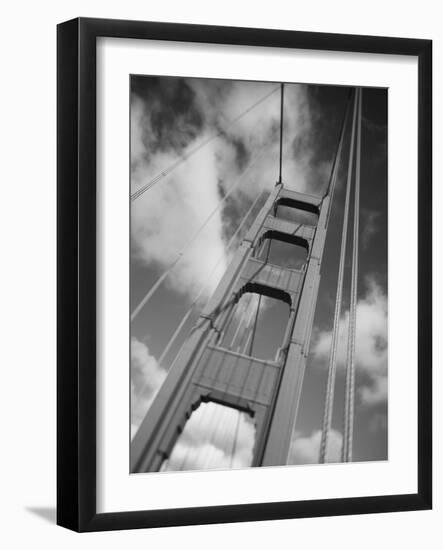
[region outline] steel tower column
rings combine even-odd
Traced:
[[[191,413],[203,402],[212,401],[242,410],[253,416],[256,430],[253,465],[281,465],[286,463],[291,437],[299,402],[317,297],[330,196],[321,199],[287,189],[278,182],[260,211],[219,284],[173,364],[164,383],[153,402],[131,444],[131,472],[158,471],[164,460],[169,457],[176,441]],[[286,302],[291,309],[284,341],[275,360],[263,360],[226,349],[220,344],[220,334],[228,329],[231,320],[230,311],[246,291],[269,296]],[[303,247],[308,251],[307,259],[301,270],[272,265],[254,256],[266,239],[279,240]],[[318,215],[316,225],[298,224],[277,218],[277,205],[287,206]]]

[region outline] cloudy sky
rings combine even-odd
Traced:
[[[131,308],[132,312],[158,278],[176,259],[181,250],[185,250],[170,275],[131,323],[131,425],[135,433],[179,348],[227,266],[243,233],[234,235],[245,213],[251,209],[246,229],[278,178],[280,84],[141,76],[131,76],[131,194],[165,171],[167,173],[131,204]],[[387,90],[365,88],[363,95],[361,209],[356,351],[357,364],[354,457],[356,461],[387,459]],[[348,91],[345,87],[285,84],[283,168],[284,186],[320,196],[326,188]],[[297,423],[291,448],[290,464],[317,463],[336,287],[344,198],[344,173],[341,169],[322,265],[322,277],[307,370]],[[221,410],[210,403],[193,416],[171,458],[170,468],[203,468],[215,463],[220,467],[243,467],[249,463],[254,434],[252,422],[235,411]],[[344,363],[349,287],[349,259],[346,274],[339,351],[339,363],[333,421],[328,452],[329,461],[339,461],[343,421]],[[279,346],[287,312],[280,305],[265,299],[254,345],[254,355],[262,357]],[[239,442],[234,445],[234,437],[209,435],[211,420],[233,426]],[[172,347],[165,347],[191,304],[195,307]],[[272,248],[273,261],[290,262],[286,249]],[[229,193],[228,199],[217,209],[222,197]]]

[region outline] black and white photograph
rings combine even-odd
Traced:
[[[388,90],[383,88],[336,86],[305,83],[238,81],[166,76],[130,75],[130,320],[130,453],[131,473],[202,470],[388,460],[388,148]]]
[[[48,550],[145,548],[159,550],[267,550],[291,547],[317,550],[438,549],[443,520],[443,483],[437,483],[442,450],[443,318],[443,215],[443,155],[443,102],[443,37],[439,3],[428,0],[404,6],[379,0],[361,6],[350,0],[335,2],[183,2],[28,1],[4,3],[2,114],[3,148],[2,165],[2,360],[1,547],[11,550],[43,546]]]

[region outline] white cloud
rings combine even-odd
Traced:
[[[226,268],[225,250],[222,235],[222,224],[221,215],[218,211],[195,240],[195,236],[206,219],[217,206],[220,199],[217,184],[217,176],[213,149],[209,145],[205,155],[193,157],[183,164],[169,177],[155,186],[132,203],[132,236],[136,251],[136,256],[147,265],[153,263],[161,267],[161,271],[171,265],[182,250],[186,248],[186,252],[173,272],[168,282],[174,289],[195,294],[196,290],[207,283],[213,269],[220,259],[219,270],[220,275]],[[174,157],[162,155],[148,164],[143,162],[137,165],[132,174],[133,181],[137,187],[148,180],[154,172],[153,162],[163,167],[168,165]]]
[[[225,83],[220,89],[220,81],[189,80],[190,84],[195,91],[206,115],[217,128],[221,128],[230,140],[240,140],[250,152],[264,151],[268,161],[259,166],[255,173],[256,177],[248,179],[243,189],[253,196],[259,188],[271,189],[278,177],[279,132],[280,124],[280,85],[273,83],[258,83],[250,84],[242,82]],[[284,94],[283,169],[283,179],[287,187],[301,191],[309,191],[309,182],[316,176],[326,176],[330,166],[328,162],[324,163],[312,163],[314,150],[309,140],[312,123],[312,115],[306,92],[307,88],[301,85],[286,85]],[[272,90],[276,90],[272,95],[233,124],[230,123]],[[225,174],[232,176],[236,170],[235,163],[227,163],[224,168]],[[272,155],[274,162],[269,162]],[[222,146],[227,144],[220,140]],[[293,148],[297,142],[296,152]]]
[[[210,402],[201,404],[192,414],[174,447],[166,467],[169,470],[178,470],[182,469],[189,470],[244,468],[251,465],[255,434],[255,428],[252,420],[246,413],[242,413],[232,408]]]
[[[295,434],[292,441],[289,455],[288,464],[313,464],[319,462],[319,455],[321,439],[321,430],[315,430],[308,437],[300,433]],[[331,430],[329,434],[327,451],[326,456],[326,462],[332,463],[341,461],[341,451],[343,438],[341,433],[335,430]]]
[[[132,240],[134,256],[146,265],[157,267],[161,272],[172,264],[182,250],[191,242],[201,226],[221,200],[221,187],[226,192],[240,176],[245,167],[239,165],[236,159],[236,147],[240,143],[246,155],[258,160],[248,171],[232,198],[244,206],[246,197],[251,200],[264,189],[272,189],[278,176],[278,132],[280,117],[280,95],[278,91],[234,124],[229,122],[274,88],[275,84],[221,83],[189,79],[187,83],[197,94],[197,104],[205,121],[202,130],[187,146],[182,156],[211,135],[215,129],[223,131],[223,135],[213,140],[132,203]],[[226,222],[220,209],[213,216],[210,222],[186,251],[168,279],[168,285],[178,291],[194,297],[202,286],[206,289],[205,296],[210,295],[227,267],[228,259],[224,235]],[[132,192],[138,189],[182,157],[169,148],[167,152],[158,149],[158,143],[154,143],[151,118],[158,107],[158,98],[148,105],[133,94],[131,106],[131,177]],[[310,128],[310,117],[305,88],[301,86],[287,86],[285,94],[285,147],[284,180],[286,185],[301,190],[306,189],[312,154],[310,146],[299,146],[296,160],[291,145],[296,136],[307,136]],[[195,135],[186,131],[184,118],[177,121],[184,135]]]
[[[358,388],[361,403],[370,406],[386,401],[387,397],[387,297],[383,293],[379,285],[372,279],[367,279],[368,290],[364,299],[358,301],[357,308],[355,356],[357,372],[364,373],[370,381],[370,385],[363,385]],[[328,365],[332,335],[331,331],[322,331],[318,335],[313,345],[312,352],[324,367]],[[340,319],[337,365],[339,369],[345,368],[347,343],[347,332],[349,320],[349,311]]]
[[[147,346],[143,343],[133,337],[131,340],[131,435],[134,436],[150,405],[158,390],[166,377],[166,371],[159,366],[155,358],[151,355]]]

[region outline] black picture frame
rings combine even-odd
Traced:
[[[91,531],[341,515],[430,509],[432,505],[432,210],[432,44],[431,40],[348,35],[135,21],[78,18],[57,25],[57,180],[58,184],[57,217],[58,290],[57,295],[57,425],[57,524],[78,531]],[[418,399],[418,490],[416,494],[250,504],[111,513],[96,512],[96,194],[96,41],[98,37],[142,39],[350,52],[406,55],[418,57]]]

